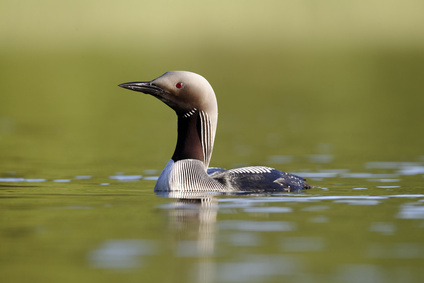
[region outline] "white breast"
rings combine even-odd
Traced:
[[[171,159],[162,172],[155,186],[155,191],[158,192],[181,191],[224,191],[225,189],[222,184],[208,176],[203,161],[192,159],[186,159],[175,162]]]

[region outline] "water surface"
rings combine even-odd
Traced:
[[[1,276],[9,281],[46,280],[68,281],[75,280],[85,281],[146,280],[181,282],[292,282],[300,280],[310,282],[418,282],[423,279],[422,265],[424,261],[424,195],[420,186],[423,178],[424,162],[367,162],[363,172],[352,172],[348,170],[319,170],[302,174],[319,187],[302,193],[277,193],[265,195],[240,195],[214,196],[174,194],[169,198],[153,194],[155,171],[149,170],[142,175],[114,174],[107,176],[76,175],[66,179],[34,179],[8,176],[0,178],[2,215],[1,236],[1,259],[4,269]],[[379,173],[371,173],[378,168]]]

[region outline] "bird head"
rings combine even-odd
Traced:
[[[209,82],[203,77],[195,73],[184,71],[170,71],[151,81],[142,81],[125,83],[118,85],[121,87],[151,95],[161,100],[175,111],[178,116],[182,116],[193,111],[201,110],[213,116],[217,115],[217,104],[215,94]]]

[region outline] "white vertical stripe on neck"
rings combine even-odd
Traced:
[[[201,124],[201,140],[204,158],[204,162],[206,170],[208,168],[212,153],[215,134],[215,125],[213,125],[216,121],[212,121],[207,113],[203,111],[199,111],[200,118]]]

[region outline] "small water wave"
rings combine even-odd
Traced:
[[[37,178],[27,178],[29,179],[23,178],[0,178],[0,182],[43,182],[47,181],[47,179]]]
[[[136,239],[118,239],[114,240],[107,240],[97,248],[91,251],[88,255],[88,260],[91,267],[105,269],[126,269],[139,267],[143,265],[143,256],[151,255],[156,253],[156,246],[154,242],[150,240]]]

